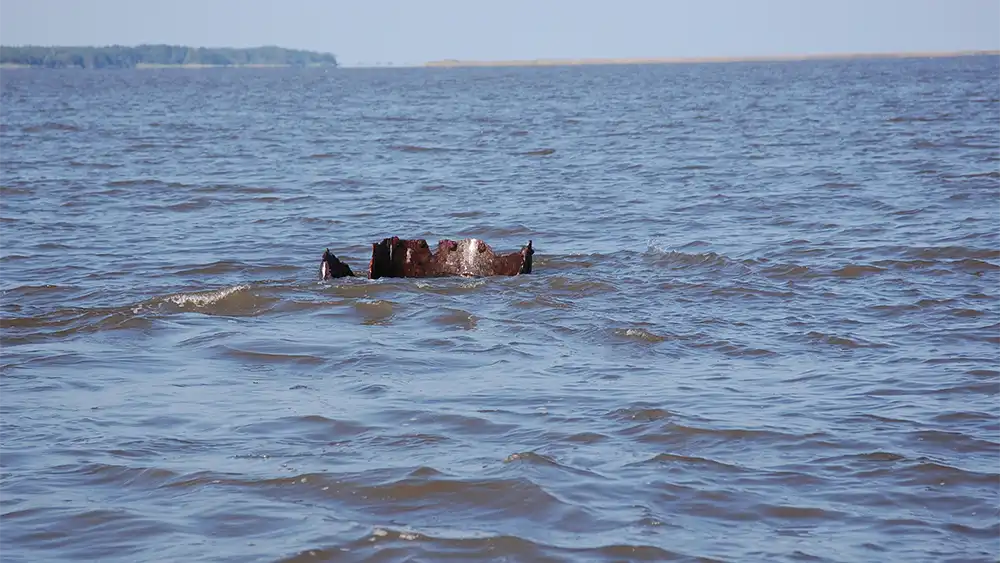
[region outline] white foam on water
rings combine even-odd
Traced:
[[[168,297],[167,300],[179,306],[192,305],[198,307],[202,307],[216,303],[235,293],[249,289],[249,285],[242,284],[235,286],[205,293],[185,294],[180,294]]]

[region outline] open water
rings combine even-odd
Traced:
[[[234,69],[103,71],[5,70],[0,78],[0,337],[0,557],[5,561],[824,561],[998,561],[1000,539],[1000,57],[689,65],[450,69]],[[477,237],[506,252],[534,240],[534,273],[510,278],[318,280],[320,255],[326,247],[364,272],[372,242],[391,235],[429,239]]]

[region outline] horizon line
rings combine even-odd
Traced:
[[[427,67],[507,66],[563,66],[625,64],[679,64],[745,62],[772,62],[822,60],[875,59],[882,58],[946,58],[951,57],[1000,55],[1000,49],[970,49],[949,51],[897,51],[875,52],[837,52],[802,54],[759,55],[737,56],[671,57],[552,58],[492,60],[441,59],[423,63]]]

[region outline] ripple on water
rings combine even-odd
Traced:
[[[458,309],[450,309],[438,315],[433,319],[434,323],[444,326],[454,327],[466,330],[472,330],[476,328],[478,321],[477,317],[466,311]]]
[[[375,300],[360,300],[353,303],[353,307],[358,317],[362,319],[362,323],[368,325],[384,325],[392,322],[394,315],[396,306],[393,302],[386,300],[379,299]]]
[[[266,296],[248,284],[242,284],[211,291],[181,293],[151,300],[136,306],[133,310],[137,314],[145,311],[182,312],[194,312],[206,315],[219,316],[258,316],[271,309],[278,302],[279,298]]]
[[[477,69],[220,69],[101,72],[4,72],[0,243],[0,393],[4,560],[201,561],[220,553],[233,560],[462,560],[563,561],[708,560],[990,561],[1000,552],[997,396],[1000,392],[996,140],[1000,135],[996,56],[720,65],[626,65]],[[372,242],[391,235],[438,239],[474,236],[507,253],[535,241],[534,273],[510,278],[364,279]],[[320,282],[317,263],[327,246],[362,276]]]

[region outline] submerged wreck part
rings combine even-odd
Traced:
[[[321,264],[320,279],[323,280],[334,278],[351,277],[355,275],[349,266],[341,261],[327,248],[323,254]]]
[[[467,239],[459,241],[441,240],[433,253],[424,239],[402,239],[392,236],[372,245],[372,257],[369,264],[369,278],[397,277],[492,276],[510,276],[531,273],[533,249],[531,240],[520,251],[502,255],[497,255],[487,243],[477,239]]]
[[[519,251],[501,255],[496,254],[488,244],[478,239],[467,239],[459,241],[441,240],[433,253],[425,239],[402,239],[392,236],[372,245],[372,254],[368,270],[368,278],[375,279],[386,277],[418,277],[472,276],[476,277],[499,276],[511,276],[531,273],[533,249],[531,240]],[[327,249],[322,256],[320,275],[321,280],[355,276],[351,268]]]

